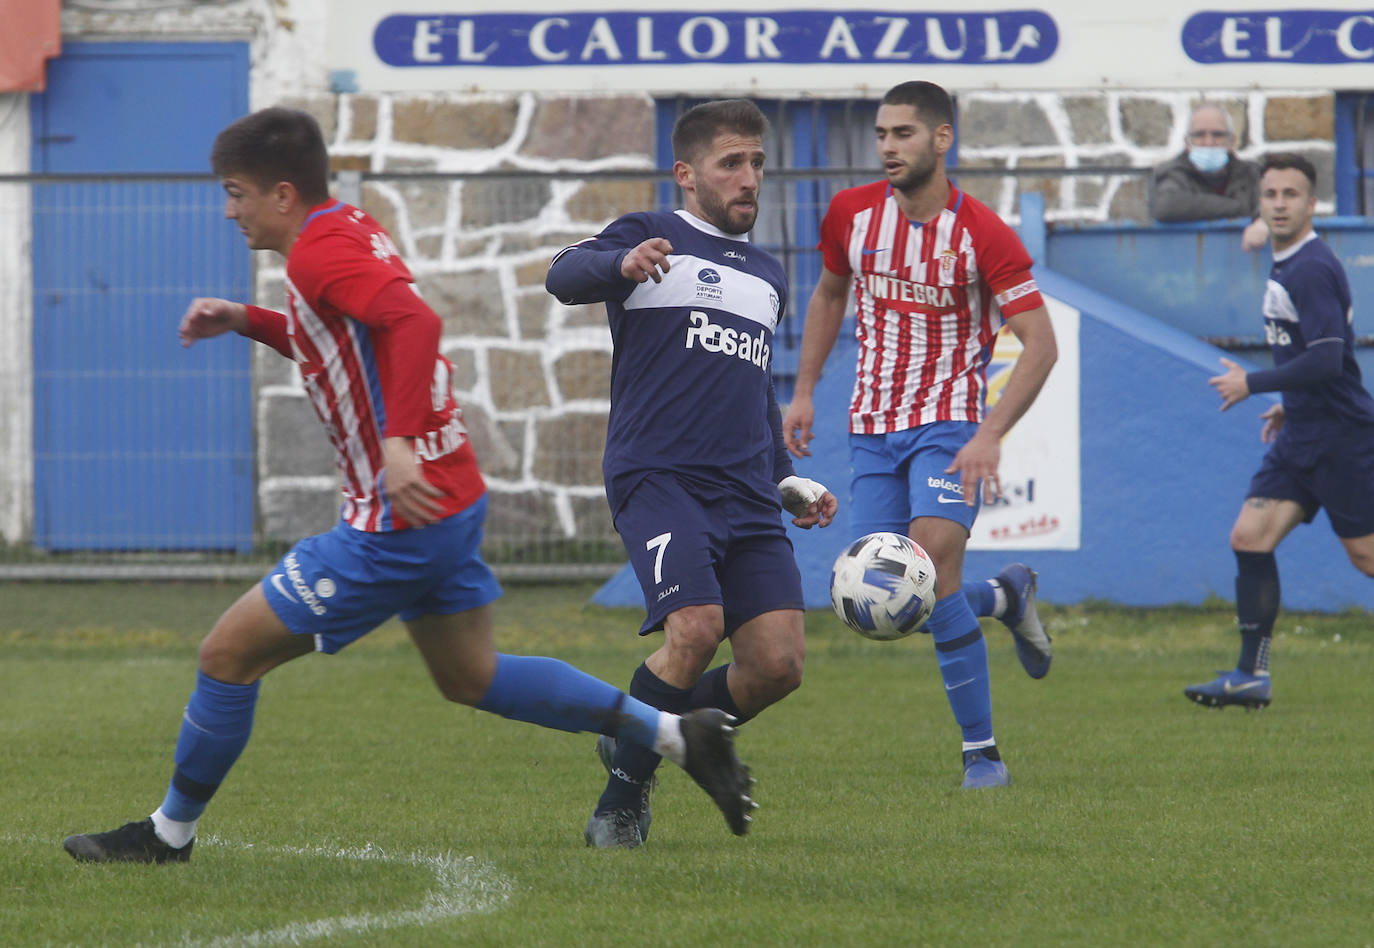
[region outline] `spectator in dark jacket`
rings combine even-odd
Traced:
[[[1154,220],[1165,222],[1192,221],[1245,217],[1253,218],[1244,233],[1242,243],[1245,250],[1255,250],[1269,238],[1267,228],[1257,216],[1259,171],[1256,165],[1239,157],[1234,150],[1236,137],[1232,119],[1225,109],[1215,104],[1205,103],[1195,108],[1190,118],[1185,151],[1152,170],[1149,192],[1149,211]]]

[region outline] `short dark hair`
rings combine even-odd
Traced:
[[[1309,181],[1311,193],[1315,194],[1317,182],[1317,175],[1315,167],[1310,160],[1301,154],[1290,152],[1278,152],[1265,155],[1261,165],[1261,176],[1270,169],[1291,169],[1301,171]]]
[[[893,87],[886,93],[881,101],[881,105],[905,105],[913,107],[920,121],[932,129],[944,124],[953,125],[954,117],[953,102],[947,91],[939,85],[925,81],[908,81]]]
[[[710,147],[718,135],[727,131],[764,139],[769,129],[769,121],[755,103],[747,99],[738,98],[712,101],[694,106],[677,119],[672,130],[671,141],[674,160],[692,164]]]
[[[329,160],[319,123],[309,114],[299,110],[275,107],[259,110],[232,123],[217,135],[211,150],[211,168],[218,177],[245,176],[264,191],[281,181],[291,182],[306,203],[313,205],[328,199]]]

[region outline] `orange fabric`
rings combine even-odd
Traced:
[[[0,0],[0,81],[0,92],[42,92],[45,88],[45,61],[61,53],[60,0]]]

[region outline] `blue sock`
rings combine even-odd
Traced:
[[[1252,674],[1267,673],[1269,648],[1274,624],[1279,610],[1280,598],[1280,584],[1276,558],[1273,552],[1263,553],[1235,551],[1238,567],[1236,590],[1238,627],[1243,642],[1237,669]]]
[[[731,665],[727,663],[710,670],[703,674],[691,690],[689,707],[693,709],[702,708],[717,708],[731,714],[741,724],[752,718],[739,709],[728,687],[728,671]]]
[[[934,640],[937,659],[949,702],[966,744],[984,743],[993,739],[989,672],[986,645],[980,627],[964,595],[958,594],[938,600],[927,625]]]
[[[962,592],[974,615],[980,617],[985,616],[990,617],[994,615],[996,599],[995,590],[990,582],[984,581],[968,581],[963,583]]]
[[[614,736],[622,741],[652,748],[657,738],[658,711],[618,690],[614,687],[560,660],[545,657],[498,654],[496,671],[487,692],[476,706],[506,718],[571,732],[589,731]]]
[[[176,767],[161,809],[172,820],[187,822],[197,819],[246,745],[251,733],[259,682],[248,685],[226,683],[213,679],[198,671],[197,684],[186,706],[175,753]]]
[[[643,788],[652,778],[661,758],[650,749],[617,740],[612,770],[605,789],[595,808],[595,813],[600,814],[619,808],[629,808],[638,810],[643,796]],[[662,710],[680,714],[692,709],[694,693],[693,689],[680,689],[666,683],[648,669],[646,664],[641,664],[633,675],[630,691],[631,697]]]

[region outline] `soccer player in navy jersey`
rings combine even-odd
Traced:
[[[297,542],[273,570],[226,611],[201,644],[197,682],[184,711],[166,798],[150,817],[107,832],[67,837],[64,848],[79,861],[183,862],[190,858],[198,819],[248,741],[261,678],[273,668],[314,650],[331,655],[398,613],[444,698],[510,718],[573,732],[598,732],[671,758],[709,792],[736,835],[748,829],[751,776],[735,755],[728,714],[714,709],[681,716],[650,707],[558,660],[497,653],[493,641],[491,605],[501,590],[479,553],[487,493],[450,384],[452,366],[440,353],[441,320],[421,298],[390,237],[367,212],[328,197],[328,156],[318,124],[305,112],[274,108],[253,113],[221,131],[210,160],[227,193],[226,216],[238,225],[250,248],[275,250],[286,258],[287,313],[220,299],[194,299],[177,330],[183,346],[234,331],[270,346],[298,365],[303,385],[335,447],[345,490],[340,523],[329,532]]]
[[[1204,706],[1262,708],[1271,703],[1269,648],[1280,603],[1280,586],[1275,549],[1298,524],[1310,522],[1323,506],[1352,564],[1363,573],[1374,577],[1374,400],[1364,386],[1354,352],[1352,295],[1341,261],[1314,231],[1316,172],[1310,161],[1301,155],[1280,153],[1268,155],[1261,165],[1260,212],[1269,229],[1274,257],[1261,308],[1274,365],[1271,370],[1247,371],[1230,359],[1220,359],[1227,371],[1208,380],[1221,398],[1223,412],[1258,392],[1281,392],[1281,401],[1262,412],[1261,442],[1270,444],[1230,533],[1230,542],[1237,561],[1236,598],[1241,647],[1237,667],[1210,682],[1185,687],[1185,696]]]
[[[681,713],[696,708],[721,708],[743,722],[800,685],[804,650],[801,578],[781,517],[784,507],[798,526],[828,525],[838,507],[835,498],[818,482],[796,476],[783,444],[770,370],[773,334],[788,297],[782,265],[746,239],[757,216],[767,120],[752,101],[737,99],[704,103],[682,114],[673,128],[674,175],[686,198],[683,210],[625,214],[596,235],[561,251],[551,264],[545,286],[564,304],[605,302],[614,345],[610,412],[603,464],[608,503],[644,594],[647,612],[641,635],[664,629],[664,642],[633,674],[629,694],[652,706]],[[608,784],[583,832],[588,845],[608,848],[642,846],[651,818],[648,798],[659,756],[643,746],[602,738],[596,747],[608,772]],[[707,670],[718,646],[729,636],[734,660]]]
[[[857,370],[849,416],[851,469],[850,525],[856,536],[880,530],[908,535],[926,549],[936,564],[938,601],[924,629],[931,634],[947,696],[962,733],[963,787],[999,787],[1010,781],[993,733],[987,653],[977,616],[997,616],[1010,628],[1021,663],[1034,679],[1049,672],[1052,648],[1035,609],[1036,573],[1016,563],[988,582],[962,582],[964,551],[984,492],[997,496],[1001,439],[1032,404],[1058,356],[1053,327],[1031,272],[1031,259],[1013,231],[994,212],[951,184],[944,165],[954,137],[952,101],[944,89],[930,82],[906,82],[889,89],[880,104],[874,127],[886,179],[838,192],[831,201],[821,226],[822,273],[807,308],[795,392],[782,425],[787,446],[798,457],[809,455],[815,417],[813,390],[838,334],[851,291],[856,299]],[[1024,347],[998,402],[987,410],[985,368],[1004,320]]]

